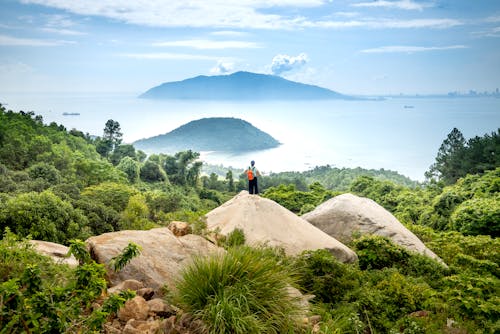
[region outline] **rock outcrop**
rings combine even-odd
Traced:
[[[306,220],[323,231],[343,242],[347,242],[351,241],[353,235],[358,233],[362,235],[369,234],[382,236],[391,239],[394,243],[402,246],[408,249],[428,256],[442,262],[440,258],[424,245],[422,241],[397,220],[392,214],[371,199],[359,197],[352,194],[342,194],[331,199],[321,204],[314,210],[303,215],[302,218]]]
[[[220,251],[221,249],[200,236],[190,234],[178,238],[167,228],[158,228],[147,231],[131,230],[107,233],[87,239],[87,244],[94,259],[99,263],[108,264],[111,259],[121,253],[128,244],[132,242],[142,247],[141,254],[135,258],[118,273],[108,269],[108,274],[112,287],[123,281],[133,279],[143,283],[145,287],[153,288],[157,294],[162,286],[166,284],[170,289],[174,289],[174,282],[183,266],[195,255],[204,254]]]
[[[247,191],[242,191],[226,203],[206,214],[207,224],[207,229],[226,235],[239,228],[244,232],[246,243],[250,245],[266,244],[270,246],[282,247],[288,255],[296,255],[306,250],[327,249],[338,259],[343,262],[353,262],[357,260],[356,254],[343,244],[285,208],[273,201],[256,195],[250,195]]]
[[[78,266],[78,262],[73,255],[68,256],[69,247],[59,244],[51,242],[36,240],[30,240],[29,242],[33,245],[35,250],[39,253],[46,256],[50,257],[53,261],[59,264],[66,264],[72,267]]]

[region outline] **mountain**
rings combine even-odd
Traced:
[[[173,153],[184,150],[190,149],[196,151],[247,151],[267,149],[279,146],[279,142],[271,136],[255,127],[248,122],[235,118],[228,118],[217,117],[213,118],[205,118],[193,121],[181,126],[170,132],[162,135],[139,140],[132,144],[137,148],[147,152],[164,153]]]
[[[354,99],[353,97],[347,96],[325,88],[291,81],[278,76],[239,71],[229,75],[207,76],[199,76],[181,81],[171,82],[164,83],[147,91],[138,97],[140,98],[157,99],[194,99],[217,100],[304,100],[327,99]]]

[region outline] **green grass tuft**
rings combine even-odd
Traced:
[[[183,308],[202,321],[209,333],[285,333],[297,331],[296,322],[301,314],[302,308],[297,298],[290,295],[287,289],[293,282],[290,270],[279,265],[275,257],[269,252],[263,249],[256,249],[243,246],[231,248],[227,253],[195,258],[192,264],[183,271],[182,276],[177,285],[178,290],[176,298]]]

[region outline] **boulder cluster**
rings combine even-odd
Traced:
[[[349,263],[357,261],[356,253],[343,244],[352,240],[353,235],[362,235],[369,234],[387,237],[397,244],[440,261],[438,257],[431,251],[411,232],[407,229],[389,212],[373,201],[350,194],[339,195],[318,206],[315,210],[300,217],[273,201],[243,191],[226,203],[206,214],[207,229],[212,232],[207,237],[191,234],[189,224],[182,222],[171,222],[168,228],[157,228],[146,231],[134,230],[112,232],[89,238],[86,243],[95,262],[106,264],[109,284],[108,295],[125,290],[136,291],[136,296],[127,302],[114,319],[105,324],[105,333],[196,333],[201,331],[202,326],[189,315],[166,302],[165,291],[175,291],[175,284],[183,269],[195,255],[207,255],[226,251],[216,245],[217,236],[227,235],[236,229],[244,231],[246,243],[253,246],[264,245],[282,248],[287,255],[296,255],[306,250],[327,249],[341,262]],[[141,253],[117,273],[109,267],[110,260],[119,254],[131,241],[141,247]],[[64,246],[45,242],[33,241],[37,250],[61,262],[61,254],[68,253]],[[68,259],[70,265],[78,265],[75,259]]]

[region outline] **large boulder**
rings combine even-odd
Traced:
[[[371,199],[359,197],[352,194],[346,193],[335,197],[321,204],[314,210],[301,217],[328,234],[343,242],[350,242],[355,234],[366,235],[377,235],[389,238],[396,244],[400,245],[408,249],[428,256],[442,262],[440,258],[423,244],[423,242],[403,225],[389,212]]]
[[[285,208],[273,201],[256,195],[251,195],[246,191],[242,191],[226,203],[206,214],[207,228],[212,231],[216,231],[223,235],[227,235],[236,229],[240,229],[244,232],[246,243],[250,245],[257,245],[264,244],[283,248],[287,255],[296,255],[306,250],[327,249],[338,259],[343,262],[353,262],[357,260],[356,254],[343,244]]]
[[[41,254],[49,257],[55,262],[59,264],[66,264],[72,267],[76,267],[79,264],[75,257],[72,255],[69,256],[69,247],[56,243],[38,240],[31,240],[29,241],[33,246],[35,251]]]
[[[117,273],[108,268],[108,276],[113,286],[125,280],[132,279],[142,282],[144,286],[152,288],[159,294],[159,289],[166,284],[168,288],[175,289],[174,282],[183,266],[195,255],[202,255],[220,251],[219,248],[202,237],[190,234],[178,238],[167,228],[156,228],[147,231],[137,230],[130,230],[107,233],[87,239],[86,242],[95,260],[99,263],[108,264],[111,259],[121,253],[124,248],[131,242],[142,247],[141,254],[129,262],[122,270]]]

